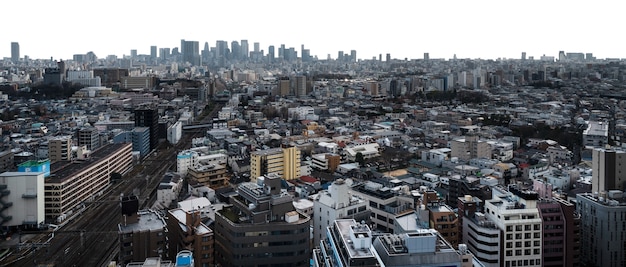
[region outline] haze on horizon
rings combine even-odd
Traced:
[[[614,7],[616,2],[604,0],[592,1],[504,1],[488,0],[468,1],[460,0],[438,1],[339,1],[319,0],[306,5],[287,0],[265,1],[243,0],[205,2],[184,0],[168,3],[140,0],[132,1],[110,0],[96,6],[75,0],[54,1],[34,0],[30,1],[11,1],[3,4],[5,26],[0,43],[0,58],[10,57],[10,42],[19,42],[21,57],[40,58],[71,59],[73,54],[84,54],[92,50],[100,59],[110,55],[129,55],[131,49],[137,49],[138,54],[150,54],[150,46],[175,48],[179,46],[181,39],[199,41],[201,50],[206,42],[214,48],[216,40],[233,41],[248,40],[252,51],[254,42],[258,42],[266,53],[269,45],[293,47],[299,52],[302,44],[320,59],[336,58],[339,50],[349,53],[354,48],[359,59],[369,59],[390,53],[393,59],[418,59],[427,51],[431,58],[474,58],[492,59],[499,58],[520,58],[522,52],[537,59],[543,55],[558,57],[558,51],[592,53],[597,58],[626,58],[623,39],[615,29],[621,24],[620,9]]]

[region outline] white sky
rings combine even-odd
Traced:
[[[422,58],[424,52],[428,52],[431,58],[450,58],[455,54],[460,58],[519,58],[523,51],[536,58],[542,55],[558,56],[558,51],[592,53],[598,58],[626,58],[626,37],[621,29],[624,23],[621,12],[626,4],[619,1],[597,0],[593,1],[529,0],[390,0],[383,1],[357,0],[274,1],[252,0],[179,0],[175,1],[119,0],[94,1],[76,0],[7,0],[0,4],[2,27],[0,34],[0,57],[10,57],[10,42],[19,41],[21,57],[67,59],[76,54],[92,51],[100,58],[113,54],[120,56],[129,55],[131,49],[137,49],[139,54],[149,54],[151,44],[160,47],[179,47],[181,39],[199,41],[201,50],[207,41],[212,48],[217,40],[230,41],[247,39],[251,51],[256,41],[266,53],[268,45],[294,47],[300,57],[300,45],[304,44],[313,54],[324,60],[329,53],[333,59],[337,57],[337,51],[342,50],[346,53],[353,49],[357,50],[357,57],[369,59],[380,54],[390,53],[393,58]]]

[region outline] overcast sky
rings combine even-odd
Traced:
[[[230,41],[248,39],[251,51],[255,42],[259,42],[262,49],[267,52],[268,45],[294,47],[300,57],[300,45],[304,44],[314,56],[325,59],[329,53],[335,59],[338,51],[357,50],[357,58],[368,59],[389,52],[393,58],[422,58],[427,51],[431,58],[452,58],[455,53],[458,58],[520,58],[522,51],[536,58],[545,55],[558,57],[558,51],[592,53],[598,58],[626,58],[626,37],[622,29],[624,24],[622,3],[618,1],[598,0],[593,1],[519,0],[390,0],[380,1],[358,0],[274,1],[250,0],[195,1],[187,0],[165,1],[127,0],[88,1],[70,0],[11,0],[0,3],[2,26],[0,33],[0,57],[10,57],[10,42],[20,42],[20,57],[65,59],[92,51],[100,58],[113,54],[118,56],[129,55],[131,49],[137,49],[139,54],[149,54],[151,45],[174,48],[179,46],[181,39],[199,41],[201,50],[206,42],[214,48],[216,40]]]

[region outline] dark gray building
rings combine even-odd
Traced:
[[[78,145],[81,146],[87,146],[87,149],[92,151],[96,149],[100,146],[100,140],[99,133],[97,129],[93,127],[83,127],[78,130]]]
[[[231,205],[224,208],[216,214],[215,229],[215,261],[221,266],[308,266],[311,255],[310,244],[310,218],[296,211],[293,204],[291,195],[285,192],[281,192],[281,178],[276,175],[266,177],[262,186],[252,183],[243,183],[238,187],[237,194],[230,196],[229,201]]]

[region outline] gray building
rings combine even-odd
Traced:
[[[612,190],[607,193],[595,194],[586,193],[577,195],[576,198],[577,204],[576,208],[581,217],[580,236],[580,263],[584,266],[604,266],[611,267],[626,266],[626,228],[626,200],[622,191]]]
[[[150,129],[147,127],[136,127],[132,132],[132,137],[133,151],[139,151],[141,157],[144,157],[149,153],[150,149]]]
[[[310,247],[310,218],[296,211],[293,204],[291,195],[281,190],[281,179],[276,175],[265,177],[263,186],[252,183],[243,183],[239,185],[237,193],[230,196],[229,201],[230,205],[216,213],[215,224],[215,261],[221,266],[309,266],[311,254]]]
[[[97,149],[100,145],[100,140],[99,133],[97,129],[93,127],[83,127],[78,130],[78,145],[81,146],[86,146],[88,150],[93,150]]]
[[[13,63],[17,63],[19,61],[20,57],[19,43],[17,42],[11,42],[11,59]]]

